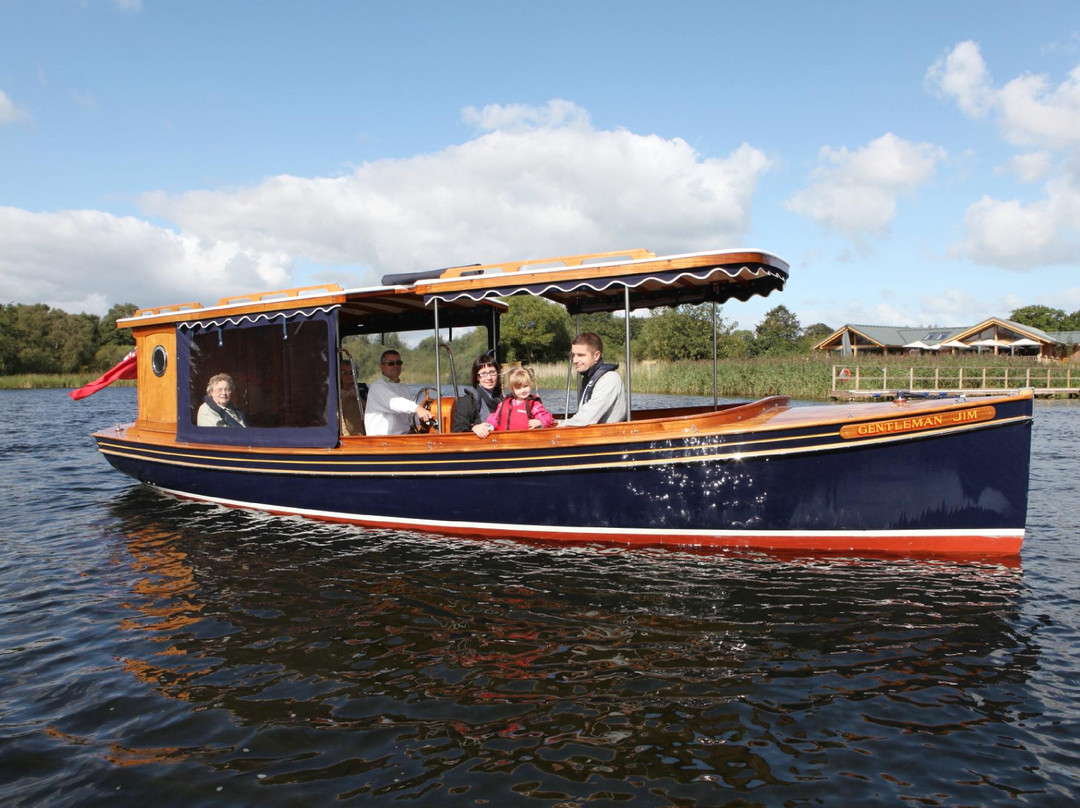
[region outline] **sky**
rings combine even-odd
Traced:
[[[746,247],[774,253],[792,265],[785,291],[724,307],[722,317],[751,330],[773,306],[785,305],[804,325],[964,326],[1035,303],[1076,312],[1080,300],[1080,1],[828,2],[553,1],[544,3],[305,0],[0,0],[0,303],[37,303],[101,315],[118,302],[153,307],[326,282],[352,287],[378,284],[385,273],[645,247],[658,255]]]

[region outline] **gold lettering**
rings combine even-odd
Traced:
[[[995,408],[990,405],[946,413],[940,413],[845,426],[841,428],[841,436],[846,439],[861,438],[930,429],[993,419],[995,415]]]

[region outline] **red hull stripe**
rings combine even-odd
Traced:
[[[367,527],[414,530],[466,537],[521,538],[574,542],[596,541],[619,545],[710,547],[773,550],[805,550],[827,552],[913,553],[1006,556],[1019,554],[1024,536],[1024,529],[966,530],[764,531],[738,530],[711,531],[635,528],[608,529],[591,527],[569,527],[478,523],[415,519],[396,519],[383,516],[293,508],[204,496],[154,487],[177,498],[214,503],[226,507],[249,509],[280,515],[301,516],[318,520],[354,524]]]

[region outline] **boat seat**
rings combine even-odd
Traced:
[[[452,396],[442,396],[438,414],[442,426],[440,431],[447,433],[451,431],[455,412],[457,399]]]
[[[365,434],[364,425],[365,406],[354,380],[355,376],[350,363],[343,362],[341,368],[339,394],[339,405],[338,409],[340,432],[341,436],[352,436]]]

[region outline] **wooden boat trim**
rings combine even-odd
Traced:
[[[310,450],[230,447],[188,444],[181,447],[167,440],[155,441],[161,449],[129,450],[129,440],[103,432],[96,434],[103,453],[142,459],[157,457],[159,461],[190,467],[272,474],[286,470],[288,474],[338,476],[391,474],[426,477],[468,474],[522,475],[550,471],[571,471],[739,461],[767,457],[845,451],[996,427],[1031,420],[1027,416],[967,422],[925,430],[853,439],[842,437],[843,422],[833,422],[823,431],[794,433],[795,426],[766,426],[760,429],[703,431],[680,436],[636,435],[632,444],[586,452],[571,450],[596,444],[564,444],[551,439],[549,451],[542,452],[539,439],[510,445],[478,441],[469,432],[448,436],[430,436],[419,460],[402,459],[418,453],[399,448],[394,459],[380,459],[386,451],[359,451],[365,438],[352,438],[350,444],[332,449]],[[530,449],[528,465],[520,465],[520,459],[476,456]],[[462,442],[480,444],[464,454],[456,444]],[[639,446],[650,441],[665,441],[669,446]],[[738,440],[710,443],[710,439],[734,436]],[[682,438],[706,443],[678,445]],[[804,426],[821,429],[825,424],[810,422]],[[379,449],[391,448],[388,441],[379,440]],[[800,442],[798,446],[778,447],[774,444]],[[426,436],[401,436],[413,442]],[[507,462],[515,464],[507,469],[499,466]],[[568,462],[551,464],[560,458]],[[611,446],[610,441],[598,446]]]

